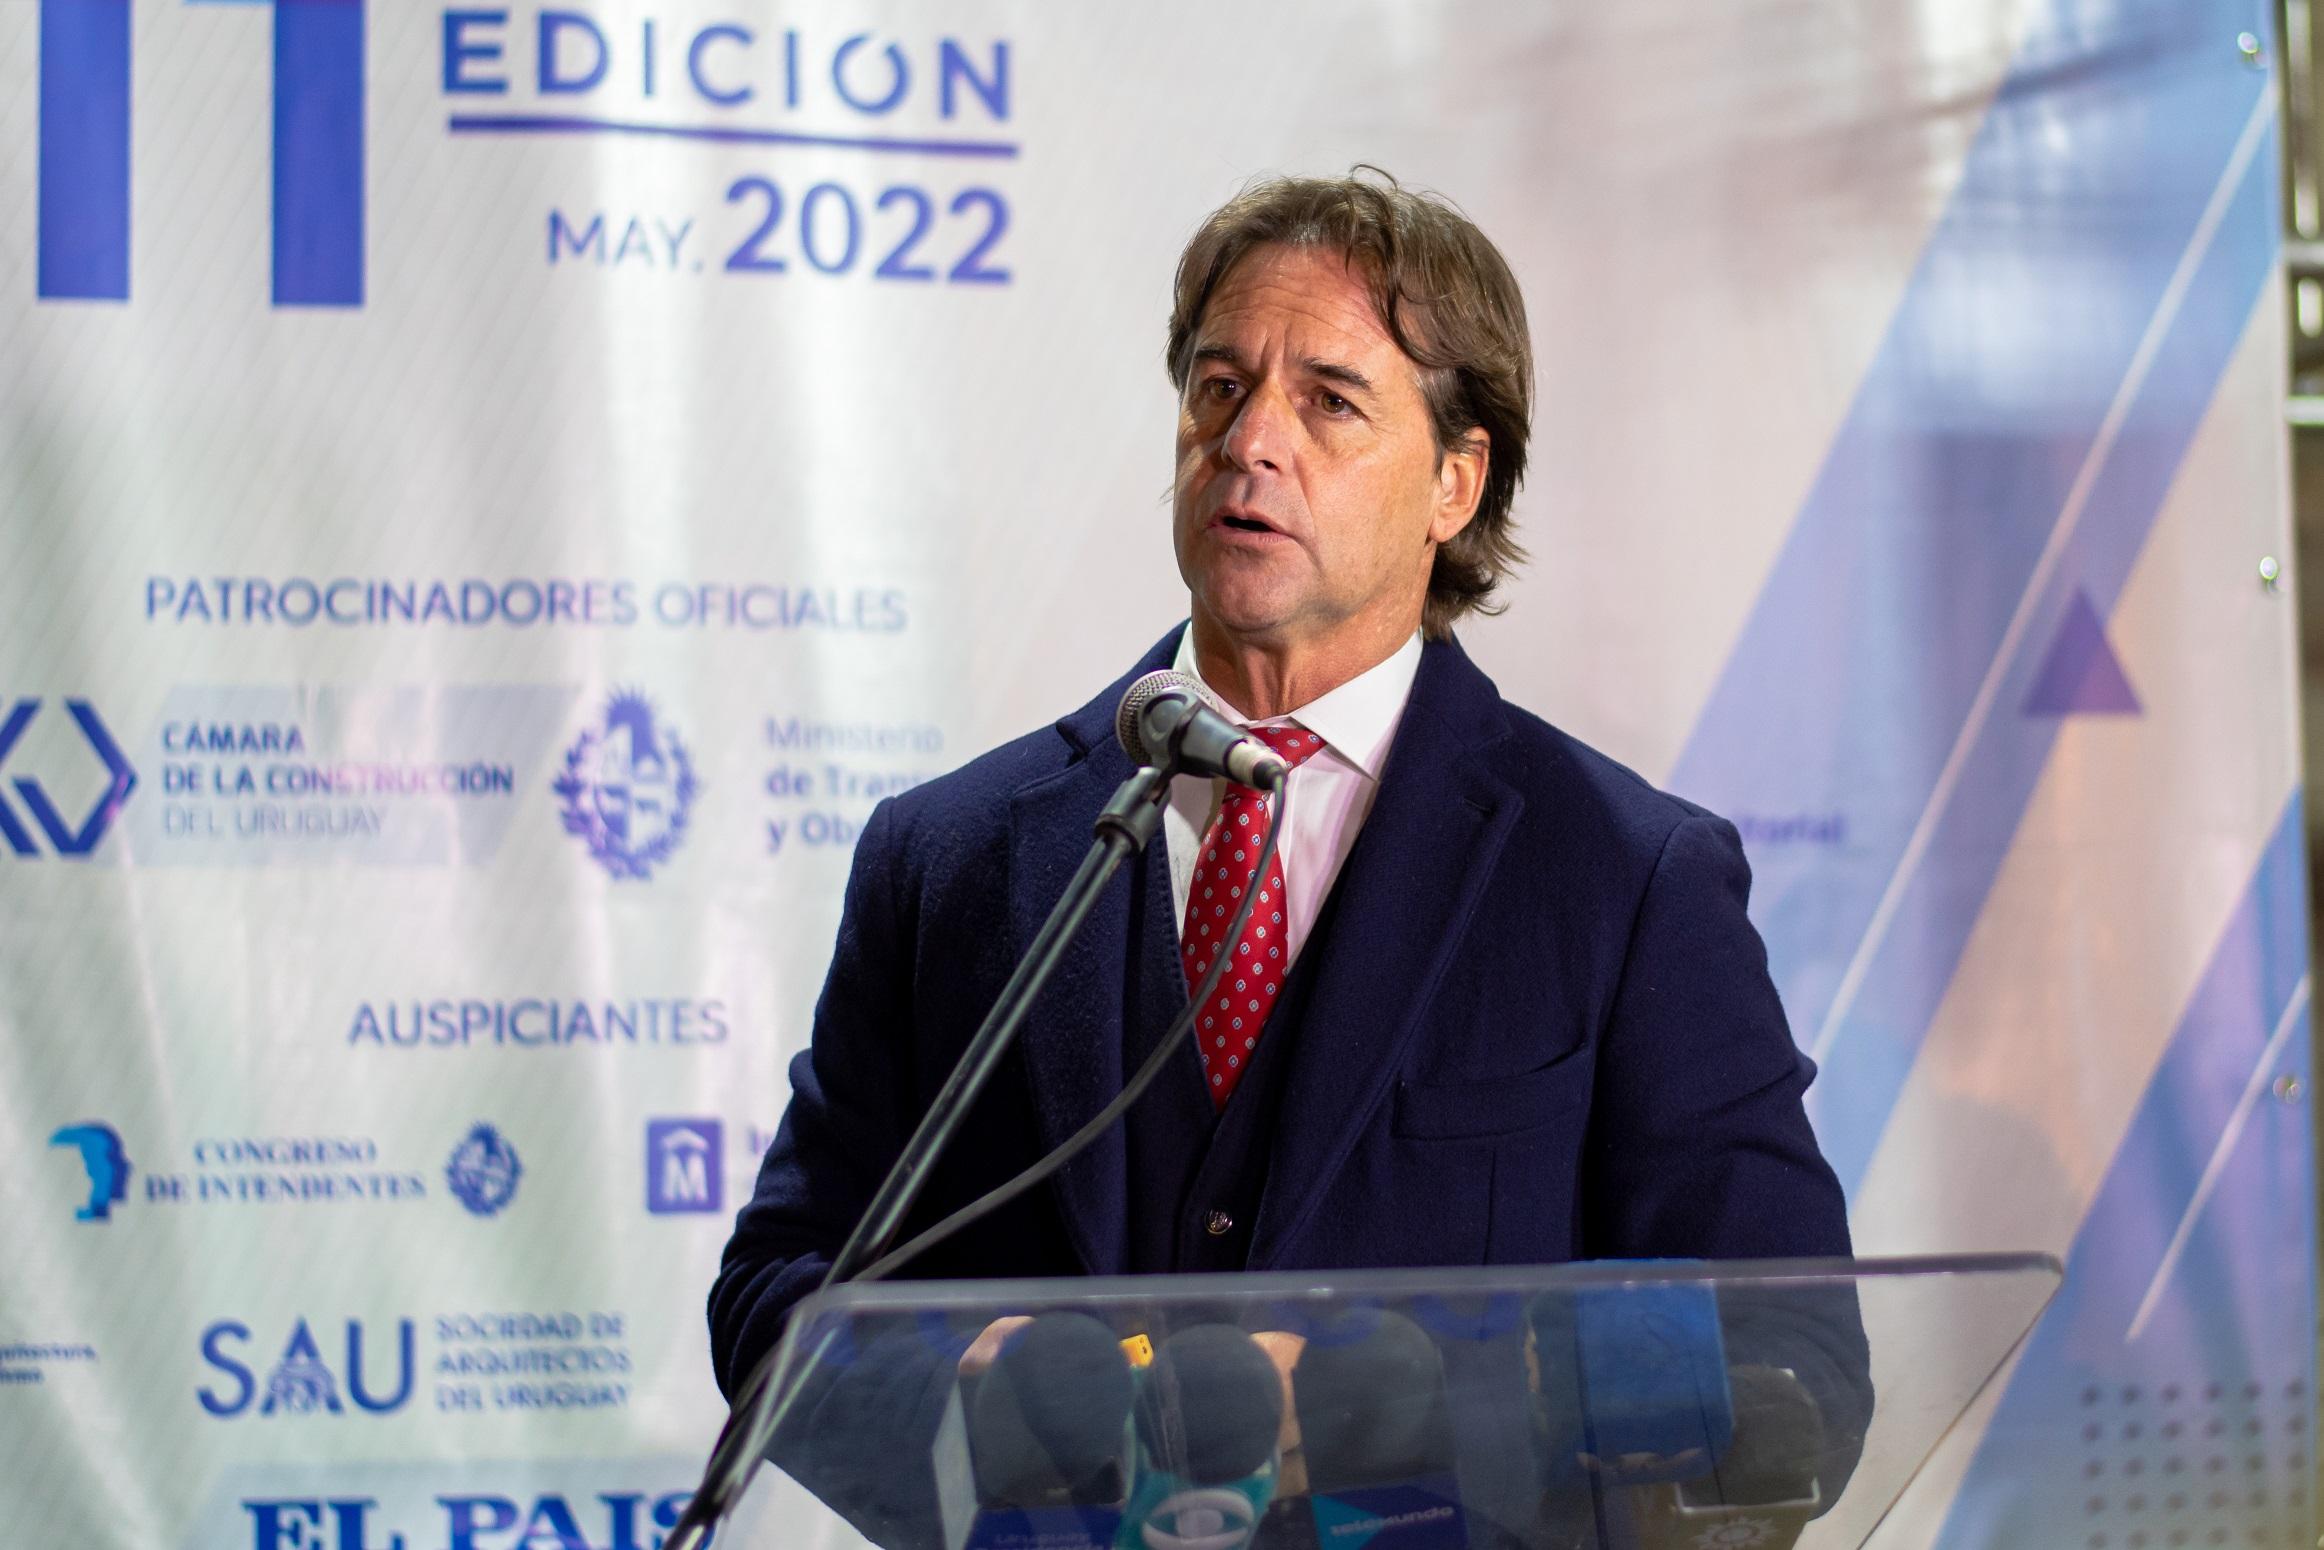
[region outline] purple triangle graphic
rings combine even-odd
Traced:
[[[2103,623],[2086,593],[2077,589],[2025,702],[2024,715],[2042,717],[2062,717],[2070,715],[2140,715],[2143,709],[2107,639]]]

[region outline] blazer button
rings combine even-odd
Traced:
[[[1212,1237],[1222,1236],[1231,1231],[1234,1225],[1232,1217],[1226,1212],[1219,1210],[1210,1211],[1205,1221],[1205,1229]]]

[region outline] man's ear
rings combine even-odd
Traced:
[[[1440,455],[1437,477],[1437,499],[1428,534],[1432,543],[1440,546],[1458,535],[1473,518],[1481,500],[1490,462],[1490,436],[1481,426],[1464,434],[1459,446]]]

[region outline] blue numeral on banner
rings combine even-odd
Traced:
[[[40,13],[37,291],[41,298],[126,301],[129,294],[130,155],[130,0],[42,0]]]
[[[364,288],[364,0],[275,0],[273,251],[273,302],[279,306],[361,306]]]

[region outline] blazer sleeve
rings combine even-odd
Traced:
[[[831,965],[815,1012],[810,1047],[791,1063],[792,1098],[762,1165],[751,1201],[741,1209],[708,1300],[713,1366],[718,1385],[731,1398],[778,1339],[789,1310],[818,1285],[905,1141],[909,1128],[912,958],[899,904],[900,847],[891,804],[883,802],[868,819],[856,848]]]
[[[1666,839],[1636,915],[1600,1046],[1582,1200],[1584,1254],[1594,1258],[1694,1257],[1703,1259],[1847,1256],[1850,1250],[1844,1194],[1818,1147],[1801,1101],[1816,1068],[1795,1046],[1767,968],[1764,946],[1746,915],[1750,874],[1735,830],[1723,820],[1699,812],[1679,822]]]
[[[1599,1088],[1586,1148],[1585,1253],[1594,1258],[1845,1258],[1851,1254],[1845,1195],[1818,1147],[1801,1101],[1816,1068],[1794,1043],[1767,968],[1764,946],[1746,914],[1750,877],[1738,836],[1724,820],[1696,814],[1669,835],[1640,907],[1600,1051]],[[1805,1384],[1822,1414],[1826,1433],[1815,1470],[1831,1503],[1856,1465],[1874,1405],[1868,1346],[1852,1281],[1794,1287],[1721,1290],[1729,1362],[1788,1367]]]

